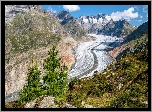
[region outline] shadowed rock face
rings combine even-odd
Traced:
[[[144,34],[148,34],[148,21],[146,22],[141,25],[129,35],[125,38],[124,43],[126,43],[141,36]]]
[[[121,56],[122,55],[128,51],[128,52],[137,53],[141,51],[146,47],[148,47],[148,21],[146,22],[141,25],[129,35],[125,38],[124,37],[124,41],[121,44],[116,46],[116,47],[109,51],[109,55],[115,59],[117,59],[118,60]]]
[[[61,22],[60,21],[61,25],[64,25],[69,22],[69,21],[74,19],[73,15],[72,17],[70,13],[66,11],[61,11],[63,12],[59,12],[56,16]]]
[[[87,35],[86,34],[86,33],[74,18],[75,17],[71,16],[71,14],[69,12],[65,11],[60,11],[62,12],[54,13],[54,18],[58,21],[59,21],[61,25],[65,28],[66,31],[71,34],[74,39],[74,40],[79,41],[86,41],[92,39]]]
[[[125,37],[131,33],[137,28],[135,27],[134,27],[131,25],[125,20],[113,21],[112,20],[104,26],[101,30],[99,30],[98,34],[101,34],[114,36],[121,37]]]

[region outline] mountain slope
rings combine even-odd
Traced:
[[[147,59],[148,61],[147,52],[148,54],[148,50],[146,47],[145,51],[137,53],[138,54],[132,54],[128,53],[117,62],[115,62],[111,64],[101,73],[96,72],[95,71],[94,76],[73,81],[70,86],[71,89],[69,91],[67,95],[67,102],[78,107],[79,108],[85,108],[87,104],[88,105],[92,105],[92,107],[99,108],[148,108],[148,64]]]
[[[117,59],[117,61],[115,61],[108,66],[102,73],[98,73],[98,71],[94,72],[94,75],[91,77],[81,79],[77,79],[73,80],[69,86],[70,87],[69,91],[67,95],[67,102],[78,107],[79,108],[85,108],[87,104],[93,106],[91,107],[100,108],[148,108],[148,58],[148,20],[147,22],[138,27],[138,28],[127,37],[126,37],[124,42],[120,46],[115,48],[111,51],[110,52],[112,57]]]
[[[71,16],[72,15],[68,12],[66,11],[62,11],[54,14],[54,18],[56,18],[61,24],[65,29],[68,33],[69,32],[76,41],[85,41],[90,40],[90,38],[87,34],[86,36],[86,33],[76,21],[77,20],[73,18],[75,17]]]
[[[137,38],[143,35],[143,34],[147,34],[148,32],[148,21],[146,22],[141,25],[129,35],[125,38],[124,42],[129,42],[129,41]]]
[[[126,52],[128,51],[133,53],[137,53],[141,51],[144,51],[142,50],[146,48],[144,47],[148,47],[148,21],[144,23],[138,27],[138,28],[125,38],[123,43],[122,43],[118,46],[114,48],[110,51],[109,52],[110,56],[112,56],[114,58],[119,59],[120,56],[121,58],[121,54],[122,55]]]
[[[122,20],[121,22],[121,20],[117,21],[110,20],[109,23],[106,24],[98,33],[98,34],[109,35],[120,37],[125,37],[134,31],[136,28],[129,24],[126,20]]]
[[[63,62],[65,62],[69,69],[74,61],[74,57],[71,50],[77,43],[67,31],[51,16],[52,14],[44,10],[39,6],[31,5],[33,6],[24,5],[22,6],[18,5],[14,5],[16,6],[8,5],[10,6],[5,6],[6,10],[5,15],[5,27],[5,95],[8,94],[12,93],[21,89],[25,83],[25,80],[27,76],[27,72],[29,67],[30,67],[32,58],[33,58],[38,61],[39,68],[42,69],[42,67],[43,59],[46,58],[48,52],[52,45],[52,43],[56,45]]]
[[[80,25],[76,23],[75,20],[70,20],[69,22],[62,26],[70,33],[72,33],[70,34],[74,36],[73,37],[76,41],[80,41],[84,40],[85,41],[90,40],[89,37],[90,36],[87,36],[84,30],[80,28],[82,27],[78,26]]]

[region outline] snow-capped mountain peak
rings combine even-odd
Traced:
[[[90,32],[91,33],[95,33],[99,28],[100,29],[111,20],[110,16],[105,14],[100,13],[96,16],[92,15],[87,16],[83,16],[81,15],[78,19],[77,17],[77,22],[81,25],[84,30],[89,33]],[[92,30],[95,31],[95,32],[93,32],[90,30],[94,29]]]

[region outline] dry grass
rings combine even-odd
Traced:
[[[95,107],[100,108],[104,108],[108,106],[110,106],[110,102],[115,99],[114,95],[113,97],[111,93],[104,93],[102,97],[88,97],[86,101],[86,103],[88,103]]]

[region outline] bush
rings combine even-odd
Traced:
[[[129,94],[125,93],[123,94],[121,93],[117,95],[116,99],[111,102],[111,107],[116,108],[120,108],[130,101]]]
[[[86,97],[84,94],[80,93],[71,93],[67,96],[66,100],[72,104],[77,106],[80,107],[81,105],[82,99],[83,101]]]
[[[80,80],[79,79],[75,77],[76,78],[72,79],[72,81],[70,81],[69,85],[69,89],[70,91],[74,89],[74,85],[78,83],[79,84],[80,84]]]

